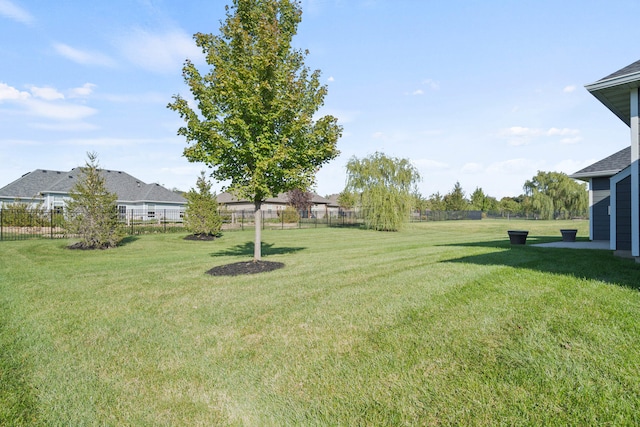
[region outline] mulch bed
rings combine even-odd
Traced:
[[[234,276],[260,273],[272,271],[283,268],[285,264],[280,262],[260,261],[247,261],[245,262],[239,262],[215,267],[207,271],[206,273],[213,276]]]

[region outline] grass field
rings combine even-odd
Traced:
[[[538,248],[533,243],[560,239],[559,228],[579,228],[578,238],[587,236],[588,222],[514,221],[485,220],[415,224],[398,234],[349,229],[266,230],[263,235],[264,260],[285,262],[285,269],[244,277],[210,277],[204,272],[217,265],[251,259],[252,231],[227,233],[215,242],[184,241],[184,235],[168,234],[131,238],[115,250],[89,252],[64,249],[69,241],[39,240],[0,243],[0,425],[236,425],[240,426],[333,425],[640,425],[640,265],[605,251]],[[526,247],[509,247],[506,229],[529,229]]]

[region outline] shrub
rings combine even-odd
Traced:
[[[292,206],[287,206],[284,210],[280,212],[280,215],[284,223],[295,223],[299,222],[300,218],[299,212]]]

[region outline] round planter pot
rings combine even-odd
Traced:
[[[508,233],[510,239],[510,243],[513,245],[525,245],[526,243],[526,239],[528,235],[528,231],[520,230],[509,230]]]

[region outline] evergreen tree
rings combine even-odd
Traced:
[[[444,201],[444,197],[438,192],[431,194],[428,200],[428,204],[429,208],[433,211],[444,211],[446,210],[446,206]]]
[[[444,201],[445,207],[447,211],[465,211],[469,209],[469,204],[465,197],[465,194],[459,182],[456,182],[454,187],[451,192],[444,196]]]
[[[205,178],[204,170],[196,183],[197,190],[192,188],[185,196],[187,203],[185,213],[184,224],[186,229],[195,235],[202,236],[220,236],[222,225],[222,220],[218,210],[218,205],[216,197],[211,191],[212,184]]]
[[[117,246],[124,236],[124,232],[118,220],[118,214],[116,202],[117,195],[107,190],[105,180],[100,171],[96,153],[87,153],[88,159],[84,167],[80,167],[80,175],[70,194],[71,199],[67,204],[67,212],[65,224],[65,229],[68,234],[78,235],[81,241],[71,247],[86,249],[104,249]]]

